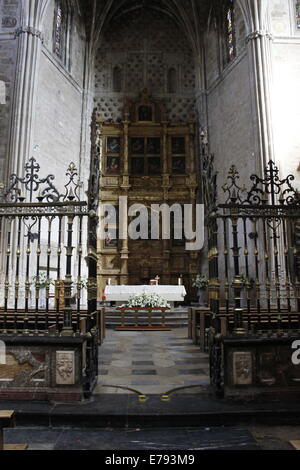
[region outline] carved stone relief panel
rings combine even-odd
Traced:
[[[252,385],[253,381],[253,357],[251,351],[239,352],[237,351],[233,353],[233,385]]]
[[[75,351],[56,351],[56,385],[75,385]]]
[[[38,350],[34,351],[29,350],[22,347],[19,348],[15,347],[14,348],[8,347],[6,358],[6,364],[0,366],[0,388],[2,384],[6,386],[17,387],[32,386],[46,386],[48,381],[48,372],[49,368],[47,362],[48,362],[46,353]]]

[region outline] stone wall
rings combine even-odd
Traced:
[[[155,95],[156,99],[163,99],[167,106],[167,118],[172,121],[186,121],[195,118],[195,95],[196,77],[194,59],[190,46],[184,35],[172,20],[156,11],[147,10],[147,14],[131,13],[116,19],[108,25],[100,43],[96,58],[95,101],[98,111],[98,118],[106,121],[111,120],[116,121],[123,118],[123,105],[125,96],[136,98],[137,94],[145,88]],[[176,93],[169,93],[168,86],[168,74],[170,69],[174,69],[176,76]],[[121,70],[121,90],[115,93],[113,76],[116,65]]]
[[[35,119],[33,147],[38,147],[35,156],[41,164],[41,173],[49,171],[49,162],[51,162],[51,173],[55,174],[57,181],[65,182],[65,171],[68,165],[72,161],[80,168],[81,150],[81,139],[82,117],[85,42],[83,21],[75,9],[73,13],[73,25],[71,31],[71,39],[70,56],[64,65],[53,53],[53,40],[54,0],[51,0],[46,11],[43,28],[44,41],[39,64],[37,90],[37,99],[35,109]]]
[[[18,41],[14,33],[20,24],[21,12],[20,0],[0,0],[0,181],[4,181],[4,175],[5,161],[7,156],[11,110],[12,96],[16,69],[17,49]]]
[[[295,0],[278,0],[270,4],[270,18],[271,32],[273,35],[272,54],[273,64],[272,102],[273,128],[275,155],[276,162],[280,165],[281,171],[283,175],[290,173],[294,174],[296,178],[296,184],[299,189],[300,185],[300,134],[299,130],[300,112],[300,99],[299,88],[300,66],[300,30],[296,27]]]
[[[258,158],[256,154],[254,134],[255,130],[255,120],[252,105],[251,89],[252,85],[248,57],[246,47],[246,32],[241,10],[236,7],[236,28],[237,56],[229,65],[224,58],[224,50],[222,44],[223,39],[212,24],[205,37],[208,121],[208,128],[210,144],[210,150],[215,156],[215,164],[219,174],[218,182],[220,187],[225,181],[227,171],[233,163],[240,169],[243,180],[247,182],[250,176],[256,168]]]

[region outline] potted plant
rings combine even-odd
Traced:
[[[198,301],[200,306],[207,306],[207,295],[208,277],[205,275],[201,274],[197,274],[196,278],[194,278],[192,286],[197,288]]]
[[[39,307],[41,308],[45,308],[46,306],[46,293],[47,289],[50,289],[50,286],[54,284],[54,282],[52,278],[48,277],[46,273],[44,272],[36,276],[35,275],[32,279],[34,287],[35,285],[36,293],[38,290],[39,294]]]

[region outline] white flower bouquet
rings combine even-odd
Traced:
[[[150,307],[155,308],[155,307],[159,308],[163,307],[168,309],[171,308],[170,304],[163,298],[159,295],[154,293],[148,294],[144,293],[142,294],[129,296],[128,305],[127,303],[126,307]]]

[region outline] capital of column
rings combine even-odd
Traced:
[[[272,41],[273,41],[273,35],[268,31],[260,30],[256,30],[249,34],[246,38],[246,43],[251,42],[249,41],[259,39],[264,37]]]
[[[19,37],[22,34],[28,34],[38,38],[39,39],[40,39],[43,43],[44,39],[43,35],[41,31],[33,27],[29,26],[24,26],[16,29],[14,35],[15,39]]]

